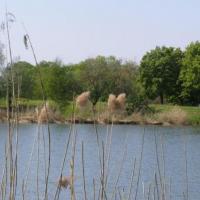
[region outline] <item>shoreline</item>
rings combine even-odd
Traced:
[[[80,124],[94,124],[94,122],[97,124],[110,124],[133,125],[148,125],[171,126],[193,126],[195,127],[200,126],[200,122],[198,119],[198,112],[194,112],[190,116],[191,113],[184,111],[178,107],[175,106],[160,112],[153,113],[152,115],[143,115],[140,113],[132,113],[131,115],[123,114],[118,114],[110,115],[103,110],[95,115],[95,118],[93,118],[92,114],[78,112],[73,115],[70,111],[67,116],[63,116],[58,110],[54,110],[48,107],[48,121],[47,119],[47,115],[44,109],[39,110],[34,107],[25,111],[19,111],[17,118],[19,124],[24,124],[31,123],[36,124],[38,123],[43,124],[48,122],[58,124],[73,124],[71,123]],[[7,123],[7,110],[0,108],[0,123]],[[16,117],[10,120],[16,121]],[[196,120],[191,120],[191,116]],[[74,115],[75,119],[72,118]]]
[[[122,119],[118,120],[112,120],[114,121],[108,120],[101,120],[83,119],[77,119],[79,118],[73,119],[65,119],[61,118],[63,119],[59,119],[49,120],[50,125],[51,124],[73,124],[71,123],[80,124],[100,124],[107,125],[105,124],[123,125],[148,125],[167,126],[198,126],[200,125],[182,124],[175,124],[167,122],[162,122],[154,120],[145,120],[138,121]],[[20,124],[38,124],[38,120],[33,116],[34,117],[26,116],[21,116],[23,117],[19,117],[18,122]],[[0,123],[7,123],[8,120],[6,118],[2,118],[0,115]],[[40,122],[40,124],[45,124],[48,122],[46,121],[42,121],[44,122]]]

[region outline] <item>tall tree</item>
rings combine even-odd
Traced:
[[[108,72],[108,71],[106,59],[107,58],[100,56],[97,57],[88,59],[83,62],[80,63],[81,73],[81,78],[82,84],[84,84],[86,89],[90,91],[91,93],[91,100],[94,106],[95,105],[99,99],[104,93],[106,89],[108,86],[108,79],[107,77],[109,73]]]
[[[159,96],[160,98],[160,102],[163,104],[165,96],[167,98],[168,98],[178,92],[177,91],[179,86],[177,82],[179,76],[183,54],[181,50],[179,48],[167,47],[163,47],[165,46],[161,47],[157,47],[144,55],[141,61],[140,68],[140,80],[145,90],[146,94],[149,98],[153,99]]]
[[[15,83],[16,95],[19,91],[20,97],[32,99],[33,97],[33,91],[35,78],[36,74],[34,68],[34,66],[27,62],[22,61],[18,61],[20,62],[14,63],[13,67],[14,79]]]
[[[69,66],[65,66],[60,63],[56,62],[43,62],[41,63],[40,64],[40,71],[44,84],[44,88],[48,98],[53,100],[57,102],[60,106],[64,106],[69,100],[73,100],[73,95],[75,95],[75,93],[80,93],[81,88],[75,76],[75,74]],[[36,76],[36,83],[34,89],[36,98],[41,98],[41,93],[40,82]]]
[[[180,75],[180,80],[182,84],[182,91],[181,95],[184,99],[185,103],[189,104],[196,105],[200,104],[200,42],[198,41],[188,45],[184,54],[183,62],[183,66]]]

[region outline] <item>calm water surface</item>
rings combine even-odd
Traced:
[[[106,136],[110,137],[112,132],[111,149],[107,190],[108,196],[112,193],[124,155],[123,167],[119,179],[117,187],[125,196],[129,190],[134,159],[136,158],[136,167],[132,195],[132,200],[135,192],[142,146],[143,136],[144,134],[144,147],[142,156],[141,173],[139,184],[138,199],[142,199],[143,191],[147,194],[150,184],[152,189],[155,184],[155,173],[159,180],[158,161],[162,180],[165,180],[167,193],[170,193],[171,199],[177,200],[182,199],[187,187],[186,180],[186,156],[187,158],[187,167],[188,181],[189,199],[196,200],[200,200],[200,128],[184,127],[165,127],[121,125],[108,126],[104,125],[97,126],[100,144],[106,145]],[[94,125],[76,125],[74,130],[77,134],[75,161],[75,189],[77,199],[83,199],[81,149],[81,143],[84,143],[85,170],[86,184],[88,199],[93,199],[93,180],[99,183],[98,178],[99,178],[100,168],[98,153],[98,148]],[[51,135],[51,163],[49,187],[48,195],[49,199],[53,199],[56,190],[56,186],[65,150],[67,139],[71,128],[67,125],[50,125]],[[29,160],[33,145],[34,138],[38,137],[38,126],[33,124],[25,124],[19,126],[18,173],[18,180],[17,199],[21,200],[21,189],[22,181],[26,176]],[[40,197],[42,198],[44,193],[45,177],[45,167],[44,156],[48,150],[47,129],[45,125],[39,128],[40,145],[39,146],[39,183]],[[36,142],[30,167],[30,172],[28,178],[28,186],[26,194],[26,199],[37,199],[36,191],[38,154],[37,142]],[[5,148],[7,132],[7,124],[0,124],[0,179],[1,181],[5,160]],[[70,175],[70,161],[72,153],[72,144],[70,146],[64,171],[64,175]],[[60,199],[69,199],[70,190],[61,190]],[[44,142],[43,137],[44,135],[46,149],[44,149]],[[156,155],[156,143],[158,155]],[[98,188],[98,184],[96,184],[96,191]]]

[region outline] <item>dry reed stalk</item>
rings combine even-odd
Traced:
[[[71,124],[70,129],[69,135],[66,142],[66,144],[65,151],[63,160],[60,172],[60,179],[62,179],[63,173],[64,168],[67,157],[68,149],[69,149],[70,141],[72,133],[72,126]],[[60,188],[58,184],[54,198],[54,200],[59,199],[60,189]]]
[[[18,142],[19,138],[18,133],[19,129],[18,131],[19,119],[19,103],[18,101],[20,97],[20,92],[19,79],[18,77],[17,88],[17,99],[15,99],[15,104],[16,110],[15,110],[14,127],[15,131],[16,129],[15,146],[15,155],[14,170],[15,178],[14,191],[14,195],[15,197],[17,192],[18,178]]]
[[[113,113],[116,109],[116,96],[114,94],[110,94],[108,100],[108,104],[107,102],[109,112]]]
[[[44,172],[45,170],[44,177],[48,176],[47,175],[47,171],[46,162],[46,148],[45,135],[44,131],[42,129],[42,133],[43,147],[43,151],[44,159],[43,157],[44,161]]]
[[[154,135],[155,147],[155,151],[157,164],[159,177],[161,189],[161,193],[163,191],[163,187],[161,174],[160,165],[158,151],[158,147],[156,134],[155,127],[154,129]]]
[[[119,187],[118,190],[120,200],[123,200],[123,198]]]
[[[159,190],[159,188],[156,172],[154,178],[155,176],[155,186],[157,194],[157,198],[160,199]]]
[[[107,197],[105,189],[105,148],[103,140],[102,142],[102,167],[100,181],[101,179],[101,200],[105,199],[104,198],[104,196],[106,200],[107,198]]]
[[[95,179],[93,177],[93,200],[97,199],[96,198],[96,185],[95,187],[96,183],[95,185]]]
[[[74,140],[72,140],[72,157],[70,163],[70,169],[71,183],[70,181],[71,189],[70,191],[71,195],[71,200],[76,200],[75,193],[74,178],[74,174],[75,160],[76,150],[76,146],[77,132],[74,131],[73,133],[74,135]]]
[[[76,102],[76,107],[79,108],[83,108],[87,106],[89,102],[90,95],[90,91],[88,91],[81,93],[78,97],[77,95]]]
[[[187,122],[187,116],[186,112],[182,110],[182,109],[178,107],[175,107],[170,110],[170,111],[158,114],[158,120],[164,123],[166,122],[171,124],[182,125],[186,124]]]
[[[146,183],[142,182],[143,195],[143,199],[145,199],[145,184]]]
[[[11,79],[12,86],[14,86],[13,79],[13,65],[12,52],[10,36],[9,27],[9,22],[7,8],[6,9],[6,30],[8,43],[10,60],[11,66],[11,73],[9,73],[7,83],[7,112],[8,130],[8,142],[9,160],[8,158],[9,164],[10,175],[9,186],[9,198],[12,199],[13,197],[12,191],[13,183],[13,176],[12,178],[13,172],[13,157],[12,140],[12,131],[11,112],[13,113],[12,101],[13,95],[10,90],[10,80],[8,79],[12,78]],[[13,89],[12,91],[14,91]]]
[[[55,118],[55,116],[53,112],[50,108],[49,104],[47,101],[46,105],[43,106],[39,114],[38,119],[38,123],[42,124],[41,123],[53,122]]]
[[[102,161],[101,157],[100,144],[98,131],[95,119],[95,111],[93,108],[93,122],[95,123],[93,123],[95,131],[97,143],[98,150],[98,154],[100,166],[100,175],[101,177],[102,167]]]
[[[25,196],[27,187],[27,183],[30,170],[32,160],[35,147],[37,140],[39,129],[39,125],[37,128],[37,132],[35,134],[34,140],[33,142],[32,149],[30,154],[28,163],[26,173],[25,173],[26,175],[24,180],[23,178],[22,191],[22,196],[23,200],[25,200]]]
[[[163,189],[162,196],[163,200],[166,200],[166,181],[165,177],[166,179],[165,166],[165,158],[164,149],[164,145],[163,134],[161,137],[161,152],[162,158],[163,172],[163,180],[164,178],[163,183]]]
[[[113,128],[113,122],[112,122],[110,131],[108,131],[108,135],[110,132],[110,136],[107,140],[109,141],[107,142],[106,140],[106,143],[108,143],[108,145],[106,149],[107,154],[106,167],[106,174],[105,187],[106,189],[107,183],[107,182],[109,174],[109,167],[111,152],[111,148],[112,140],[112,136],[113,130],[112,132]],[[107,127],[109,127],[108,125]]]
[[[44,105],[44,106],[46,113],[47,122],[48,138],[48,160],[47,173],[45,181],[45,198],[43,199],[47,200],[48,198],[48,183],[50,171],[51,159],[51,134],[49,124],[49,120],[47,108],[46,103],[47,105],[47,98],[45,90],[44,85],[41,74],[40,68],[38,64],[37,58],[29,35],[23,23],[24,29],[26,33],[24,36],[24,43],[26,48],[28,48],[28,44],[30,45],[31,49],[35,62],[37,69],[38,67],[38,72],[40,83],[42,94]]]
[[[122,172],[124,162],[126,158],[127,152],[127,139],[125,143],[126,144],[124,150],[121,162],[120,163],[119,169],[116,181],[114,185],[114,188],[117,188],[118,183],[120,176]],[[111,198],[111,200],[113,199],[115,194],[115,189],[112,193]]]
[[[101,155],[100,143],[99,138],[98,131],[96,123],[95,116],[96,111],[95,110],[93,105],[92,109],[93,117],[93,122],[95,123],[93,123],[95,131],[97,141],[98,153],[99,160],[100,164],[100,186],[99,190],[98,199],[100,198],[100,194],[103,199],[105,195],[105,199],[107,199],[105,188],[104,185],[105,187],[105,176],[104,178],[105,174],[105,157],[104,152],[105,154],[105,148],[102,140],[102,153]],[[102,154],[102,159],[101,157]]]
[[[189,191],[188,176],[188,168],[187,153],[187,143],[185,139],[184,146],[184,151],[185,165],[185,176],[186,188],[186,192],[185,197],[186,195],[185,199],[188,200],[189,198],[188,199],[189,195]]]
[[[36,188],[37,196],[38,200],[40,200],[39,187],[39,173],[40,159],[40,134],[38,130],[37,141],[37,168],[36,173],[37,171],[36,184]]]
[[[2,198],[0,199],[4,200],[4,196],[6,198],[7,179],[8,174],[7,176],[8,157],[7,142],[5,145],[5,154],[4,159],[5,157],[5,162],[2,175],[1,188],[0,194]]]
[[[130,200],[131,198],[132,190],[133,186],[133,182],[135,173],[136,162],[136,158],[135,157],[134,161],[132,173],[131,178],[130,186],[129,190],[128,199],[126,200]]]
[[[82,140],[82,168],[83,182],[84,196],[84,200],[87,200],[86,183],[85,174],[85,169],[84,154],[84,144]]]
[[[151,185],[150,183],[148,190],[147,196],[147,200],[150,200],[151,188],[152,183]]]
[[[10,59],[10,71],[8,71],[7,82],[7,112],[8,132],[8,140],[7,138],[8,144],[7,146],[8,150],[8,160],[9,166],[7,166],[9,169],[9,177],[10,175],[9,184],[9,199],[15,199],[16,195],[16,190],[18,182],[17,175],[18,169],[17,171],[18,161],[18,114],[19,110],[18,109],[17,100],[15,94],[15,83],[14,79],[13,62],[12,51],[10,33],[9,27],[10,23],[15,22],[15,16],[11,13],[8,12],[6,7],[5,22],[5,26],[8,44],[9,53]],[[16,133],[15,146],[14,145],[13,137],[15,132],[14,131],[16,128]],[[18,84],[18,99],[19,97],[19,81]],[[6,184],[5,188],[7,185],[7,179]],[[15,151],[14,152],[14,147],[15,147]],[[5,193],[5,197],[6,199],[6,195]],[[9,65],[9,63],[6,64]]]
[[[145,129],[142,137],[142,144],[140,156],[139,169],[137,181],[136,188],[135,198],[134,199],[136,200],[137,199],[138,189],[140,177],[142,165],[143,155],[144,147],[144,143]]]

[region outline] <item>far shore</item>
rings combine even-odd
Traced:
[[[190,106],[178,106],[166,104],[163,105],[159,104],[154,104],[148,106],[155,112],[143,114],[139,112],[130,114],[125,113],[123,114],[116,113],[112,114],[108,113],[105,102],[100,102],[96,107],[95,118],[92,112],[90,107],[83,110],[75,110],[74,115],[72,105],[70,103],[66,109],[68,111],[62,114],[59,109],[54,106],[50,106],[48,109],[48,121],[45,110],[37,101],[37,104],[29,106],[28,103],[20,107],[19,111],[17,116],[15,116],[15,121],[17,118],[17,122],[21,124],[30,123],[38,123],[43,124],[49,122],[49,123],[64,124],[69,124],[73,123],[80,124],[106,124],[143,125],[153,125],[170,126],[174,125],[181,126],[200,126],[200,107]],[[7,111],[6,107],[0,107],[0,123],[7,123]]]
[[[86,119],[80,118],[71,119],[73,118],[66,118],[66,119],[62,117],[60,118],[50,119],[49,122],[46,118],[43,122],[39,122],[37,118],[33,112],[33,115],[29,115],[25,114],[24,115],[20,115],[17,121],[20,124],[32,124],[30,123],[37,124],[47,124],[47,122],[51,123],[52,124],[73,124],[71,123],[80,124],[111,124],[130,125],[156,125],[165,126],[182,125],[187,126],[185,125],[190,125],[192,124],[185,123],[179,124],[167,122],[162,122],[162,121],[146,119],[142,118],[138,120],[130,119],[125,119],[127,118],[121,119],[112,119],[114,120],[107,119],[101,120],[103,119],[98,119],[94,120],[89,118]],[[7,117],[3,116],[0,116],[0,123],[7,123]]]

